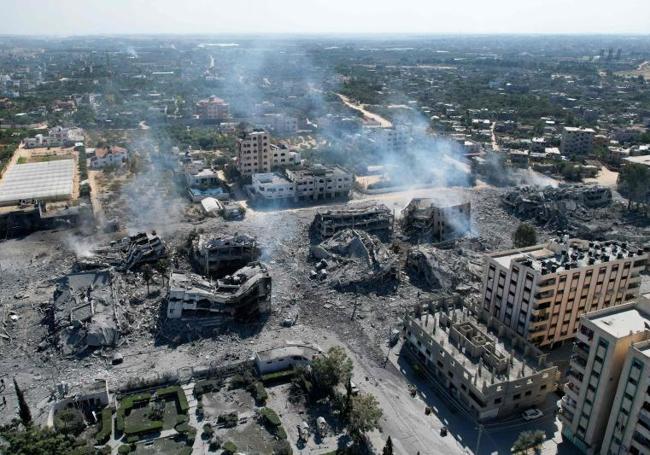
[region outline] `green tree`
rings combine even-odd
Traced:
[[[628,198],[628,210],[631,209],[633,203],[648,205],[650,197],[650,167],[641,164],[634,163],[623,166],[618,177],[618,189],[622,194]]]
[[[361,442],[365,433],[373,430],[379,427],[379,422],[383,413],[376,398],[370,394],[363,394],[352,397],[352,407],[348,416],[347,428],[350,435],[357,443]]]
[[[20,428],[17,421],[10,425],[0,428],[0,439],[4,440],[9,447],[4,447],[7,454],[18,455],[62,455],[79,454],[84,453],[83,449],[73,436],[55,432],[48,429],[42,429],[37,426],[30,426],[24,429]]]
[[[341,383],[346,383],[350,380],[353,367],[352,361],[348,357],[343,348],[338,345],[329,349],[327,353],[313,360],[311,364],[311,373],[314,385],[316,387],[325,394],[331,394],[336,386]]]
[[[534,431],[524,431],[520,433],[517,439],[513,444],[511,449],[514,454],[528,454],[532,450],[536,453],[544,441],[545,440],[545,436],[544,432],[540,430]]]
[[[153,277],[153,272],[151,266],[147,264],[145,264],[142,269],[143,274],[143,278],[145,281],[147,288],[147,295],[150,295],[150,283]]]
[[[512,233],[513,243],[515,247],[520,248],[535,245],[537,242],[537,234],[535,228],[529,224],[525,223],[521,223],[516,230]]]
[[[154,266],[156,271],[161,275],[163,281],[163,285],[164,283],[167,278],[169,272],[170,266],[169,260],[165,258],[162,258],[156,262],[155,266]]]
[[[392,440],[390,436],[388,436],[388,438],[382,452],[382,455],[393,455],[393,447]]]
[[[20,388],[15,378],[13,380],[16,394],[19,406],[19,413],[20,419],[24,426],[28,427],[32,425],[32,417],[30,409],[27,403],[23,392]]]

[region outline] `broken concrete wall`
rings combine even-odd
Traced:
[[[219,276],[234,272],[251,262],[258,260],[261,254],[260,249],[255,238],[244,234],[236,234],[227,236],[199,235],[192,243],[191,257],[194,265],[198,272],[204,275]]]
[[[402,218],[401,223],[403,231],[407,236],[426,242],[438,242],[450,240],[461,237],[471,230],[471,202],[448,203],[426,198],[418,198],[412,200],[401,213]]]
[[[377,235],[391,237],[393,230],[394,216],[390,209],[383,204],[369,204],[371,205],[350,206],[337,210],[329,210],[321,211],[317,213],[311,226],[311,231],[318,240],[326,239],[345,229],[353,229],[362,230]]]
[[[194,274],[172,273],[169,282],[167,317],[173,319],[192,317],[199,317],[225,320],[250,320],[255,319],[270,312],[272,283],[270,275],[265,265],[261,263],[252,263],[232,274],[213,282]]]

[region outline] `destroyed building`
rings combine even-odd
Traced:
[[[108,270],[74,273],[67,275],[58,281],[50,308],[49,317],[50,332],[61,340],[64,351],[75,352],[81,351],[88,347],[116,346],[120,338],[120,331],[118,319],[121,315],[115,301],[119,284],[116,277]]]
[[[248,321],[269,313],[271,308],[271,278],[267,269],[262,263],[255,262],[241,269],[214,282],[195,274],[172,273],[169,280],[169,288],[167,308],[167,317],[171,319],[188,318],[208,318],[222,320],[235,320]]]
[[[531,219],[541,224],[564,229],[577,222],[589,222],[592,218],[591,210],[609,206],[612,201],[612,191],[608,188],[596,185],[561,185],[557,188],[549,186],[542,188],[534,186],[523,186],[508,192],[502,198],[502,203],[518,217],[524,219]]]
[[[379,286],[394,286],[399,278],[399,269],[398,258],[376,237],[362,230],[345,229],[317,245],[313,245],[310,250],[312,257],[317,260],[315,268],[311,273],[311,278],[326,281],[333,287],[339,289],[353,288],[361,292],[366,285],[375,288]]]
[[[547,363],[545,354],[492,317],[485,322],[479,320],[466,308],[445,307],[435,308],[419,317],[407,317],[404,324],[405,352],[418,361],[430,374],[430,378],[440,384],[473,415],[480,420],[504,417],[544,403],[548,394],[555,391],[559,377],[558,368]]]
[[[423,241],[440,242],[455,239],[464,235],[471,230],[471,202],[455,202],[441,201],[429,198],[415,198],[402,211],[402,229],[407,236]]]
[[[118,241],[113,241],[108,245],[93,250],[91,256],[77,259],[76,267],[80,270],[88,270],[115,267],[120,270],[130,270],[135,269],[146,263],[150,263],[155,262],[167,256],[167,249],[165,244],[155,232],[150,233],[142,232],[131,236],[125,237]]]
[[[483,255],[466,249],[459,250],[455,249],[441,249],[430,246],[420,245],[409,250],[407,255],[406,264],[407,270],[414,276],[422,279],[429,289],[452,289],[458,292],[479,291],[483,268]]]
[[[341,209],[329,209],[318,212],[311,226],[312,233],[320,240],[328,238],[345,229],[355,229],[362,230],[377,235],[383,235],[389,237],[393,233],[394,216],[390,209],[383,204],[362,204],[360,205],[347,206]]]
[[[220,276],[224,274],[231,273],[250,263],[259,259],[261,252],[255,238],[244,234],[237,234],[233,235],[219,236],[200,235],[192,241],[192,246],[191,257],[197,271],[204,275]]]

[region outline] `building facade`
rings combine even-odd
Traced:
[[[271,151],[270,136],[266,131],[254,131],[245,134],[237,140],[236,167],[239,172],[246,177],[257,173],[267,173],[271,171],[273,164],[273,155]]]
[[[575,341],[560,414],[563,435],[584,453],[609,455],[628,454],[650,454],[650,300],[641,298],[634,302],[590,313],[582,317],[581,326]]]
[[[196,105],[196,112],[201,120],[222,121],[229,119],[229,104],[222,99],[215,96],[210,97],[199,101]]]
[[[501,418],[544,403],[547,395],[556,389],[559,376],[558,367],[547,364],[544,354],[521,337],[492,317],[483,322],[473,316],[467,308],[440,308],[419,318],[409,317],[405,320],[404,332],[406,352],[419,361],[429,374],[430,378],[443,388],[448,399],[455,400],[480,420]]]
[[[593,151],[593,142],[595,134],[594,130],[590,128],[565,127],[562,134],[560,148],[563,155],[578,155],[591,154]]]
[[[581,314],[618,305],[638,297],[640,288],[640,274],[647,265],[647,252],[629,249],[625,243],[611,242],[593,242],[564,238],[541,245],[495,253],[488,256],[483,282],[482,312],[498,319],[537,346],[549,347],[573,339],[578,329]]]

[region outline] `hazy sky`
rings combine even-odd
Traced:
[[[1,34],[55,34],[60,35],[154,33],[212,33],[216,34],[259,33],[418,33],[641,33],[650,33],[650,0],[349,0],[0,0]]]

